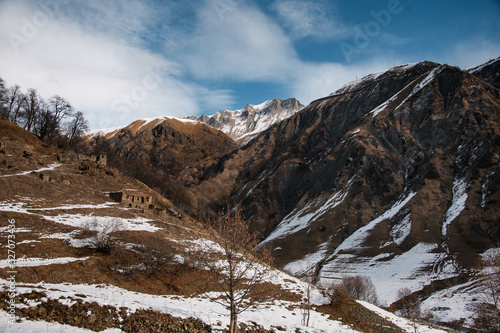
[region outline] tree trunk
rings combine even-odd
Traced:
[[[230,320],[230,333],[238,333],[237,312],[235,307],[232,303],[231,307]]]

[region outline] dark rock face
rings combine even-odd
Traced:
[[[300,112],[267,130],[226,158],[219,168],[198,183],[191,183],[190,190],[202,198],[214,184],[224,184],[226,190],[205,199],[215,204],[230,196],[239,203],[255,229],[262,232],[266,243],[272,243],[279,263],[300,276],[305,270],[287,266],[313,254],[317,256],[309,263],[320,277],[329,275],[328,266],[337,268],[342,255],[367,258],[386,253],[389,260],[423,244],[432,244],[427,252],[434,262],[422,264],[422,268],[437,273],[472,266],[477,255],[499,239],[499,212],[492,203],[498,201],[500,194],[495,184],[498,177],[500,132],[499,124],[500,92],[477,77],[454,67],[427,62],[396,67],[380,75],[371,75],[324,98],[313,102]]]
[[[486,82],[499,89],[500,89],[500,58],[496,58],[484,64],[470,69],[469,72],[475,75]]]

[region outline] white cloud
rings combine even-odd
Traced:
[[[29,2],[3,2],[0,8],[0,35],[4,37],[0,41],[0,74],[10,85],[19,84],[24,89],[32,87],[37,88],[41,95],[46,98],[58,94],[69,100],[76,109],[84,111],[93,128],[123,125],[141,117],[149,117],[164,114],[175,116],[186,116],[198,112],[200,105],[209,105],[213,99],[219,97],[223,100],[231,100],[229,91],[212,90],[189,82],[185,82],[181,79],[178,64],[137,44],[136,39],[126,37],[133,34],[133,30],[144,30],[144,26],[140,22],[132,23],[129,29],[119,37],[119,29],[106,30],[102,25],[103,33],[97,31],[101,21],[109,17],[110,10],[103,7],[100,2],[90,1],[87,11],[101,13],[96,21],[82,15],[79,20],[72,20],[72,16],[61,15],[64,7],[60,7],[53,17],[48,15],[39,7]],[[145,13],[140,18],[145,19],[147,10],[139,10],[139,6],[131,6],[129,10]],[[201,101],[196,97],[202,96]]]
[[[291,33],[296,38],[312,37],[321,38],[344,37],[353,33],[352,29],[347,27],[336,19],[332,10],[332,4],[322,1],[281,0],[277,0],[270,7],[277,12],[281,22]]]
[[[194,31],[191,35],[183,37],[186,45],[182,54],[193,75],[199,78],[208,79],[218,79],[222,78],[240,81],[250,80],[259,81],[267,80],[277,82],[286,80],[290,70],[298,61],[296,53],[290,39],[277,24],[256,7],[245,3],[238,3],[225,0],[219,0],[215,2],[207,1],[197,9]]]

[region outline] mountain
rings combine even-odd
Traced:
[[[139,179],[168,197],[188,211],[194,214],[198,208],[197,199],[185,190],[183,182],[198,177],[208,169],[213,168],[223,156],[237,148],[237,144],[229,137],[223,133],[201,122],[180,118],[159,117],[148,119],[140,119],[124,127],[115,128],[93,132],[87,138],[93,154],[106,154],[108,158],[108,163],[122,170],[128,175]],[[187,173],[183,180],[180,178]]]
[[[0,118],[0,218],[4,223],[0,235],[6,242],[0,260],[0,321],[5,332],[85,332],[91,331],[122,332],[211,332],[224,330],[228,323],[227,309],[196,288],[206,277],[205,268],[195,261],[192,253],[196,251],[220,264],[221,249],[207,234],[201,223],[185,214],[171,202],[139,181],[124,175],[118,170],[107,165],[105,156],[86,156],[48,146],[36,136]],[[277,270],[265,267],[272,276],[261,285],[267,297],[237,316],[247,332],[272,332],[276,331],[324,333],[333,331],[350,333],[363,332],[408,332],[412,323],[371,305],[344,297],[335,299],[335,305],[315,287]],[[141,125],[159,126],[141,121],[133,130],[136,135],[142,131]],[[438,333],[443,331],[418,324],[418,329]],[[305,313],[304,300],[309,300],[311,309]],[[303,313],[309,314],[311,323],[306,326]],[[183,126],[174,121],[171,125]],[[219,275],[228,274],[222,269]],[[212,297],[218,292],[211,290]]]
[[[454,67],[425,61],[414,64],[398,66],[351,83],[331,95],[313,102],[296,114],[260,133],[252,141],[225,157],[218,170],[213,170],[199,182],[186,183],[199,202],[221,203],[229,197],[239,204],[255,230],[263,232],[263,244],[271,244],[280,267],[297,276],[306,276],[311,270],[324,285],[347,275],[359,274],[371,277],[383,302],[387,304],[395,301],[398,288],[407,287],[414,291],[433,281],[458,277],[464,270],[475,266],[480,253],[493,246],[500,236],[498,202],[500,198],[499,150],[500,136],[499,119],[500,91],[476,76]],[[210,191],[215,184],[224,184],[225,191],[217,192]]]
[[[471,73],[475,75],[480,78],[486,82],[499,89],[500,89],[500,56],[499,58],[493,59],[484,64],[474,67],[468,70]]]
[[[191,119],[205,123],[225,133],[237,142],[246,143],[258,134],[273,125],[289,117],[297,112],[304,107],[299,101],[294,98],[284,100],[278,99],[270,100],[258,105],[248,105],[242,109],[233,111],[223,110],[211,116],[203,115],[196,117],[188,117]]]

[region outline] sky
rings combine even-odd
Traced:
[[[330,94],[349,82],[373,72],[384,70],[396,65],[427,60],[468,68],[500,56],[500,0],[456,0],[452,1],[418,0],[363,0],[355,1],[327,0],[308,1],[290,0],[148,0],[0,0],[0,76],[10,86],[18,83],[24,91],[35,87],[45,99],[57,94],[68,100],[76,110],[84,112],[92,130],[126,125],[139,118],[149,118],[163,115],[175,117],[215,113],[223,109],[236,110],[250,104],[256,105],[270,99],[294,97],[306,105],[313,100]]]

